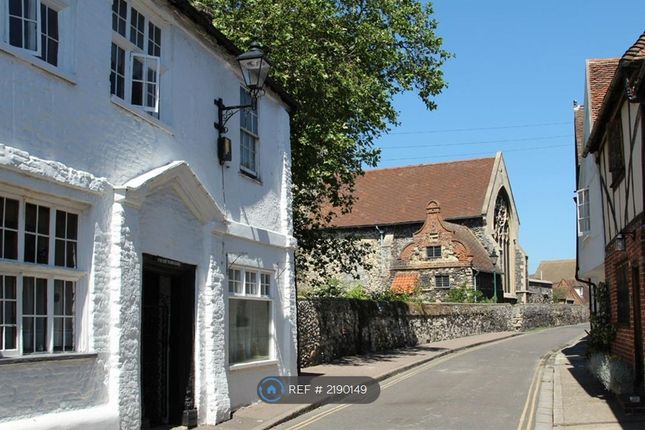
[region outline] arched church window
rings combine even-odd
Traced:
[[[510,238],[509,232],[510,228],[510,204],[507,192],[502,188],[499,193],[496,200],[494,215],[493,234],[500,251],[500,256],[499,261],[501,266],[503,288],[505,293],[511,293],[511,273]]]

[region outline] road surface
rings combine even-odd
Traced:
[[[328,405],[276,427],[283,430],[306,430],[415,429],[467,430],[475,429],[514,430],[528,428],[535,394],[538,384],[534,382],[541,357],[553,350],[559,349],[583,334],[588,325],[578,325],[534,331],[520,336],[455,353],[410,370],[381,382],[381,395],[374,403],[363,405]]]

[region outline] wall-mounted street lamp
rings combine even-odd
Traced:
[[[220,164],[231,160],[231,143],[229,139],[223,135],[227,132],[226,124],[239,110],[250,109],[255,110],[257,106],[257,99],[263,94],[265,82],[271,68],[271,65],[257,42],[253,42],[248,51],[240,55],[236,58],[242,73],[245,85],[250,94],[251,103],[244,105],[226,106],[221,98],[215,99],[215,104],[218,109],[218,120],[214,125],[218,132],[218,153]]]
[[[637,232],[632,231],[630,232],[626,232],[620,233],[616,235],[616,239],[615,246],[617,251],[625,251],[626,249],[626,240],[625,235],[629,236],[633,239],[635,239],[635,233]]]
[[[491,254],[489,256],[493,265],[493,282],[494,292],[493,297],[494,303],[498,303],[497,290],[497,281],[496,277],[497,275],[496,270],[496,266],[498,259],[499,255],[497,254],[495,250],[493,250]]]

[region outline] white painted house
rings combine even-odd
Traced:
[[[0,301],[0,429],[135,429],[194,418],[200,423],[214,424],[228,418],[232,409],[257,400],[256,383],[266,375],[296,373],[295,306],[290,181],[289,99],[276,85],[269,85],[255,112],[247,110],[231,118],[227,135],[232,141],[232,160],[221,165],[218,158],[215,99],[222,98],[226,106],[237,105],[247,97],[235,57],[242,52],[210,25],[210,19],[183,0],[0,0]]]

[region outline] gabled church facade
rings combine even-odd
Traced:
[[[358,281],[370,290],[392,289],[402,291],[417,289],[429,300],[445,300],[450,288],[465,287],[479,289],[489,298],[497,296],[498,301],[521,302],[540,300],[537,294],[533,299],[528,291],[527,256],[519,242],[519,218],[502,153],[497,153],[496,157],[372,170],[357,179],[355,195],[357,199],[350,213],[336,217],[332,223],[336,233],[358,237],[369,244],[371,251],[366,260],[369,266],[360,271]]]

